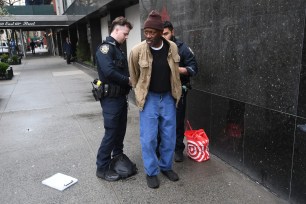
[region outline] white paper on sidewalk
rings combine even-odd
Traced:
[[[43,184],[56,189],[62,191],[67,188],[74,184],[78,181],[77,179],[70,176],[65,175],[61,173],[56,173],[56,174],[42,181],[42,185]]]

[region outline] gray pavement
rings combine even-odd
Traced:
[[[97,76],[96,72],[76,64],[67,65],[62,58],[38,54],[23,59],[21,65],[13,65],[14,75],[13,80],[0,80],[0,176],[0,204],[69,203],[226,203],[287,203],[213,155],[209,161],[202,163],[197,163],[187,159],[182,163],[174,163],[174,169],[179,175],[181,179],[177,182],[172,182],[166,179],[163,175],[159,175],[161,184],[159,189],[151,189],[147,187],[142,163],[139,139],[139,116],[138,109],[130,102],[128,117],[128,125],[125,142],[125,152],[137,165],[139,172],[136,176],[126,180],[111,183],[97,178],[95,174],[96,167],[95,165],[96,153],[101,141],[104,131],[100,104],[95,101],[91,93],[91,81]],[[77,178],[79,182],[63,191],[59,191],[44,185],[40,182],[57,173],[62,173]]]

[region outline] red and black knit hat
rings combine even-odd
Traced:
[[[163,28],[163,23],[160,15],[157,11],[153,10],[154,11],[151,11],[147,19],[144,24],[144,29],[147,28],[152,28],[157,30],[161,30],[162,32]]]

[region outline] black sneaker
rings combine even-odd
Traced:
[[[147,174],[146,178],[148,187],[151,188],[158,188],[159,186],[159,181],[157,176],[148,176]]]
[[[175,154],[174,158],[175,162],[183,162],[184,159],[183,152],[175,152]]]
[[[115,172],[114,170],[109,169],[105,171],[101,171],[97,170],[96,172],[96,176],[107,181],[116,181],[120,180],[120,175]]]
[[[170,181],[178,181],[179,179],[178,175],[172,170],[168,170],[166,171],[161,171],[161,173],[165,175]]]

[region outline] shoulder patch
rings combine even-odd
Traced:
[[[109,50],[109,45],[108,44],[104,44],[100,47],[100,51],[104,54],[107,54]]]

